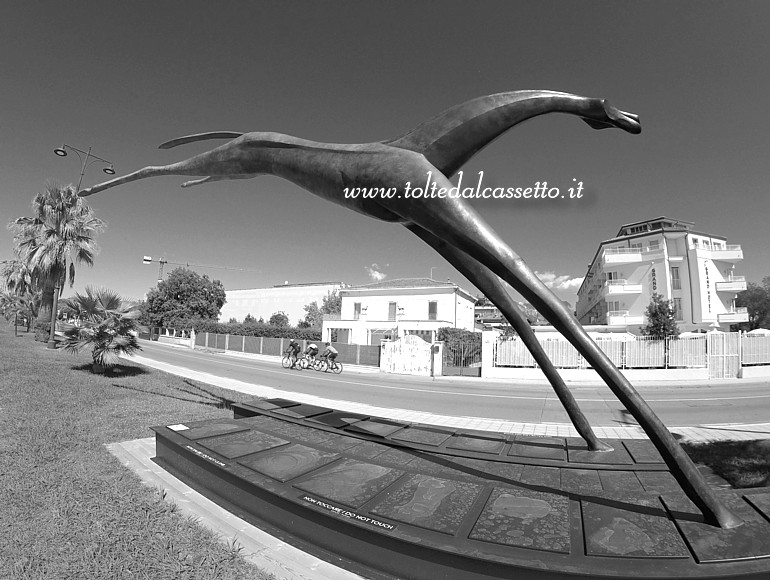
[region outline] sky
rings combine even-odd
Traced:
[[[273,131],[330,143],[361,143],[396,138],[447,108],[478,96],[513,90],[546,89],[608,99],[615,107],[640,115],[643,133],[634,135],[618,130],[594,131],[574,116],[550,114],[517,126],[483,150],[464,167],[464,176],[494,187],[531,187],[543,182],[562,191],[582,181],[582,199],[472,200],[479,213],[561,298],[576,303],[576,292],[600,241],[614,237],[621,225],[661,216],[694,222],[697,231],[725,237],[745,252],[735,271],[754,283],[769,275],[768,234],[770,167],[770,3],[762,1],[459,1],[354,1],[148,2],[85,1],[71,2],[6,1],[0,39],[0,221],[31,214],[31,199],[51,181],[77,184],[83,162],[75,153],[57,158],[52,149],[67,144],[112,162],[118,175],[147,166],[176,162],[220,144],[217,140],[160,151],[157,146],[168,139],[208,131]],[[401,226],[378,221],[321,200],[286,180],[265,176],[182,189],[183,177],[160,177],[132,183],[85,198],[108,227],[97,239],[101,250],[92,269],[82,265],[65,297],[90,285],[110,288],[127,298],[141,299],[158,281],[158,259],[166,259],[165,273],[180,263],[223,283],[226,290],[267,287],[278,284],[337,281],[358,286],[382,279],[429,277],[454,281],[475,294],[477,290],[432,249]],[[83,188],[108,179],[99,161],[86,165]],[[0,260],[13,258],[12,231],[0,230]],[[156,261],[144,266],[143,255]]]

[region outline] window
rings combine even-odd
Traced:
[[[649,242],[648,246],[648,250],[650,251],[654,251],[659,249],[659,240],[653,240]]]
[[[642,244],[641,242],[639,243],[634,243],[630,244],[630,247],[632,250],[639,251],[641,252],[642,248]]]
[[[678,267],[671,267],[671,274],[672,290],[681,290],[680,268]]]
[[[356,302],[355,304],[354,302],[354,311],[353,318],[354,320],[358,320],[360,319],[361,311],[361,304],[360,302]]]
[[[684,320],[682,308],[682,298],[673,298],[673,302],[675,317],[675,321],[682,321]]]
[[[396,302],[389,302],[388,313],[388,320],[392,321],[396,320],[396,316],[397,304]]]
[[[429,301],[428,304],[428,320],[437,320],[437,301]]]

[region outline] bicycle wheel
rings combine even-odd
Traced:
[[[328,370],[329,366],[326,360],[324,360],[320,362],[320,363],[317,370],[322,371],[320,372],[325,372]]]
[[[288,355],[285,355],[282,360],[282,364],[283,368],[289,368],[292,366],[293,362],[292,357]]]
[[[336,361],[333,361],[332,365],[330,367],[334,374],[339,374],[342,372],[343,368],[342,364]]]
[[[303,357],[299,358],[296,365],[299,369],[305,369],[307,368],[309,363],[308,362],[307,358],[303,356]]]

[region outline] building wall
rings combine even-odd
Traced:
[[[320,306],[328,293],[342,288],[342,283],[323,283],[319,284],[308,284],[286,285],[274,287],[226,291],[226,304],[222,307],[219,321],[228,322],[232,317],[241,323],[249,313],[258,321],[261,317],[266,323],[274,313],[281,311],[289,317],[289,324],[294,325],[305,318],[304,306],[314,301]]]
[[[393,339],[408,334],[416,334],[428,341],[434,340],[437,329],[448,326],[469,330],[474,330],[474,301],[471,297],[459,292],[452,285],[447,287],[421,288],[355,289],[346,289],[341,292],[341,312],[339,320],[324,320],[323,331],[323,340],[329,340],[332,330],[342,331],[350,344],[378,344],[381,339],[388,337]],[[435,321],[429,318],[429,302],[436,302],[436,312]],[[395,316],[391,317],[391,303],[396,303]],[[356,317],[356,304],[360,304],[359,313]]]

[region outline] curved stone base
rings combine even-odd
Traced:
[[[615,450],[608,453],[589,452],[581,439],[529,437],[411,424],[363,416],[276,398],[255,406],[235,405],[235,418],[152,428],[156,434],[156,462],[229,509],[313,553],[368,577],[453,578],[460,580],[515,578],[770,578],[770,489],[733,490],[723,484],[719,494],[747,522],[737,529],[723,530],[706,524],[669,473],[653,446],[647,441],[610,441]]]

